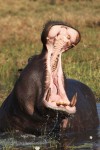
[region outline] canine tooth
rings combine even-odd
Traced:
[[[72,107],[76,105],[77,99],[77,94],[76,92],[74,96],[73,96],[70,104]]]
[[[49,101],[49,98],[51,94],[51,89],[50,87],[47,93],[46,100]]]
[[[71,45],[74,47],[77,45],[73,44]]]

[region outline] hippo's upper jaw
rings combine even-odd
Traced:
[[[74,29],[70,27],[63,25],[53,25],[48,32],[46,46],[47,51],[46,56],[46,77],[45,88],[45,92],[44,96],[43,101],[46,107],[57,110],[63,111],[67,113],[72,114],[76,112],[76,108],[75,106],[77,99],[75,94],[70,102],[66,94],[64,87],[64,79],[61,62],[61,56],[62,52],[64,52],[75,46],[79,41],[80,40],[80,36],[78,32]]]

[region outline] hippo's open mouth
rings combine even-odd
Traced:
[[[64,111],[70,114],[72,114],[76,112],[76,108],[75,106],[77,97],[76,94],[73,97],[71,101],[69,101],[64,88],[64,79],[61,62],[61,53],[73,47],[78,43],[79,35],[77,31],[72,28],[62,25],[54,25],[56,26],[52,26],[48,34],[46,48],[47,46],[46,65],[46,74],[45,91],[44,100],[43,100],[46,107],[57,110]]]

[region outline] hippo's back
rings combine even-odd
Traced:
[[[95,97],[93,93],[90,88],[86,85],[76,80],[71,79],[67,79],[66,82],[66,92],[70,100],[71,98],[72,100],[72,96],[76,93],[77,93],[77,97],[76,110],[75,116],[71,119],[71,125],[73,129],[73,130],[77,130],[80,131],[89,129],[90,130],[98,126],[99,122],[97,110]]]

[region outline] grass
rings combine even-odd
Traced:
[[[97,98],[100,98],[100,40],[100,33],[99,35],[100,29],[100,0],[70,0],[72,1],[66,0],[63,1],[57,0],[54,3],[50,0],[44,1],[46,0],[24,0],[16,1],[6,0],[4,1],[0,0],[0,102],[2,102],[11,90],[17,78],[18,74],[17,70],[24,67],[27,63],[27,59],[31,56],[35,54],[40,52],[42,47],[40,39],[40,35],[42,31],[43,26],[47,20],[60,20],[69,22],[73,26],[77,28],[81,32],[82,38],[80,43],[77,47],[63,55],[63,65],[64,71],[67,76],[81,81],[91,87]]]

